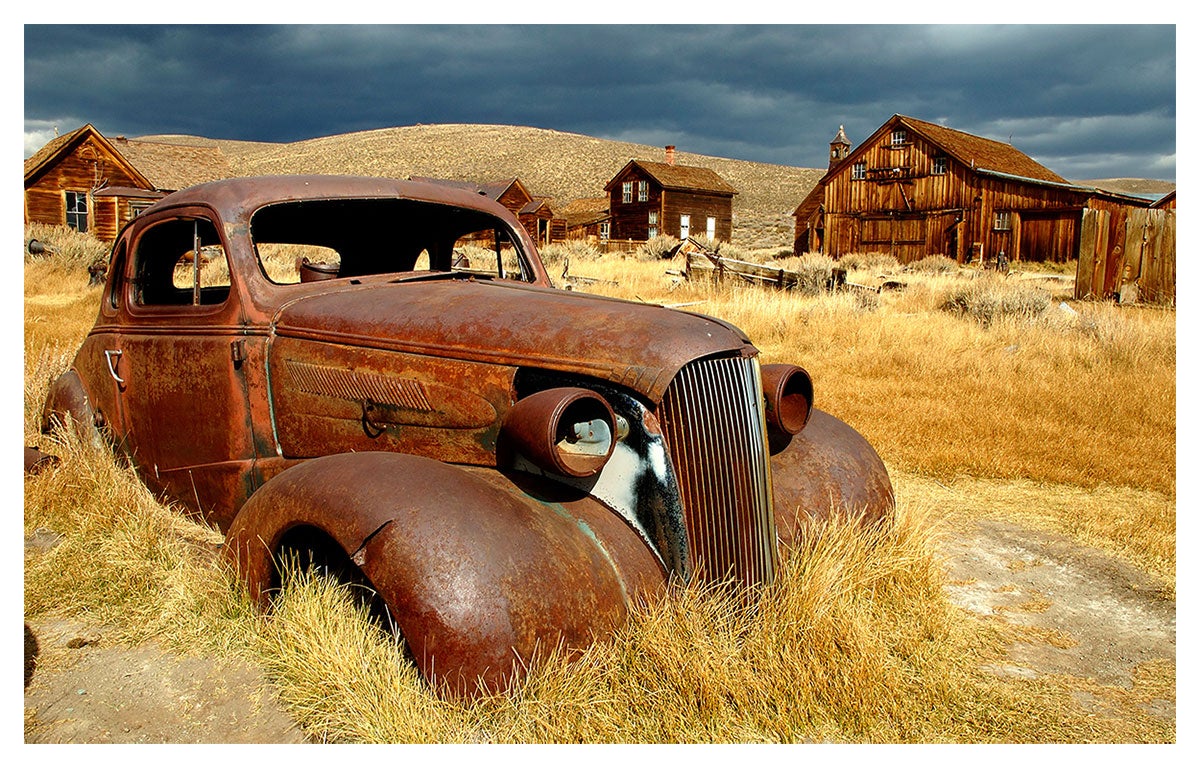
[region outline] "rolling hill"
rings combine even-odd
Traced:
[[[218,140],[177,135],[139,137],[179,144],[197,144],[221,147],[236,174],[349,173],[403,178],[411,175],[484,182],[518,177],[533,195],[547,196],[560,206],[572,199],[603,196],[604,185],[631,159],[663,161],[663,148],[536,128],[497,125],[443,124],[386,128],[282,144]],[[734,199],[734,241],[742,247],[755,248],[791,247],[794,228],[793,211],[826,171],[822,169],[791,167],[699,155],[679,150],[677,163],[710,167],[740,191]]]
[[[213,139],[179,135],[143,136],[140,140],[220,147],[236,175],[315,173],[372,175],[399,178],[418,176],[487,182],[519,177],[531,194],[551,198],[558,207],[573,199],[602,196],[604,185],[631,159],[663,161],[664,148],[532,127],[474,124],[437,124],[387,128],[322,137],[287,144]],[[679,149],[677,163],[710,167],[740,191],[734,199],[734,243],[747,249],[790,248],[795,231],[792,213],[825,172],[825,168],[801,168],[700,155]],[[1176,188],[1173,182],[1126,178],[1078,181],[1082,185],[1156,198]]]

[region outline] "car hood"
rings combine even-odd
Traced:
[[[688,361],[716,354],[757,354],[741,330],[718,319],[662,307],[508,282],[455,278],[368,285],[332,286],[326,292],[299,298],[281,308],[274,319],[275,335],[465,360],[562,371],[601,378],[628,387],[657,403],[673,377]]]

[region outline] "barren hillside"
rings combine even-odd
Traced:
[[[223,141],[191,137],[143,137],[180,143],[194,142],[220,146],[237,173],[246,175],[280,173],[351,173],[404,178],[413,175],[484,182],[519,177],[533,195],[549,196],[559,205],[576,198],[601,196],[606,182],[631,158],[662,161],[664,148],[607,140],[546,129],[491,125],[418,125],[331,136],[286,144]],[[676,162],[712,168],[740,191],[734,199],[734,241],[748,248],[791,247],[794,223],[791,213],[825,171],[696,155],[680,146]]]

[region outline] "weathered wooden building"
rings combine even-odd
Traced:
[[[667,146],[665,163],[631,159],[605,186],[609,202],[611,240],[644,241],[659,235],[667,235],[683,240],[690,236],[726,241],[731,240],[733,224],[732,201],[738,191],[711,169],[675,164],[675,147]]]
[[[1081,250],[1093,246],[1084,239],[1085,216],[1101,217],[1114,242],[1124,231],[1127,212],[1148,207],[1148,200],[1071,183],[1008,144],[896,114],[854,149],[841,130],[830,145],[830,169],[796,210],[795,251],[820,251],[834,257],[857,252],[887,252],[905,264],[936,253],[964,262],[996,260],[1002,253],[1009,261],[1041,261],[1064,262],[1080,258]]]
[[[566,220],[554,215],[549,197],[531,195],[524,184],[517,177],[485,183],[412,176],[410,180],[449,186],[464,189],[484,195],[498,202],[516,215],[528,233],[539,245],[566,238]]]
[[[24,221],[63,225],[92,234],[102,240],[113,240],[119,229],[139,212],[169,192],[230,175],[226,159],[217,147],[185,146],[153,141],[136,141],[123,138],[108,139],[88,123],[76,130],[53,139],[25,162]]]

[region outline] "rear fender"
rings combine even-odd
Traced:
[[[423,676],[437,688],[464,695],[503,690],[538,653],[562,644],[568,651],[582,648],[621,625],[635,601],[666,584],[662,566],[632,527],[617,515],[581,493],[529,477],[507,476],[493,470],[452,466],[418,456],[381,452],[336,455],[310,460],[273,477],[246,502],[229,531],[227,550],[261,603],[272,585],[278,544],[287,531],[301,525],[320,528],[346,552],[385,601]]]
[[[49,388],[43,408],[41,424],[42,433],[48,433],[59,427],[74,429],[81,438],[90,439],[98,435],[98,428],[103,426],[79,375],[74,369],[70,369],[52,382]]]
[[[805,522],[823,520],[835,513],[849,514],[869,523],[890,515],[894,507],[894,492],[886,468],[877,453],[864,437],[847,424],[827,413],[814,409],[807,425],[784,446],[772,446],[779,449],[771,457],[777,536],[784,547],[798,543]]]

